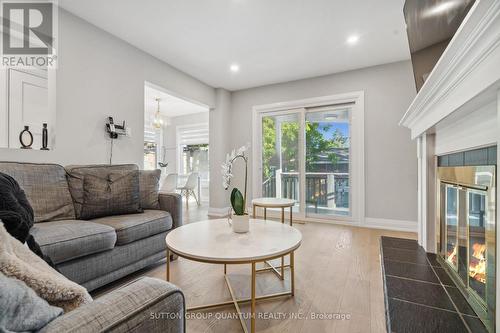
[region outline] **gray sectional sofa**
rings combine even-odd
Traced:
[[[158,194],[157,207],[150,209],[144,209],[142,213],[107,216],[86,220],[81,219],[79,213],[82,202],[83,180],[87,175],[102,176],[107,174],[134,171],[139,169],[136,165],[90,165],[65,167],[54,164],[42,164],[7,162],[0,162],[0,171],[15,178],[25,192],[35,212],[35,224],[31,232],[43,252],[50,257],[62,274],[91,291],[165,258],[165,237],[169,230],[182,225],[182,203],[180,195],[162,193]],[[164,281],[148,278],[144,278],[101,297],[94,301],[58,318],[49,324],[44,331],[147,331],[178,332],[184,330],[184,297],[179,289]],[[182,315],[172,321],[162,318],[154,318],[153,313],[181,313]],[[141,183],[141,199],[143,189]]]
[[[165,258],[165,237],[168,231],[182,224],[182,202],[179,194],[169,193],[160,193],[158,197],[158,209],[144,209],[143,213],[109,216],[88,220],[79,219],[78,207],[81,203],[80,193],[85,175],[104,175],[110,172],[125,172],[139,169],[136,165],[91,165],[63,167],[55,164],[43,164],[0,162],[0,171],[12,176],[24,190],[35,212],[35,224],[31,232],[44,253],[50,257],[62,274],[91,291]]]

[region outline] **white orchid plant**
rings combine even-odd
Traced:
[[[245,172],[244,191],[243,195],[237,188],[233,188],[231,195],[231,203],[234,211],[236,215],[245,215],[245,211],[247,194],[248,163],[248,157],[247,153],[251,145],[247,144],[247,145],[241,147],[236,150],[233,149],[231,153],[226,155],[226,160],[221,166],[222,168],[223,186],[226,191],[230,186],[233,175],[232,171],[235,160],[240,159],[244,160],[245,164]]]

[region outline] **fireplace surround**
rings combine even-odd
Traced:
[[[496,170],[496,165],[477,165],[473,166],[438,166],[437,176],[438,180],[437,192],[438,214],[436,233],[438,255],[438,259],[446,269],[469,303],[490,331],[494,331],[496,295]]]

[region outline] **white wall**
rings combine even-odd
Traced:
[[[112,115],[118,121],[125,120],[132,130],[132,137],[122,138],[115,142],[113,163],[136,163],[142,166],[143,156],[144,99],[144,81],[153,83],[188,99],[198,101],[211,107],[214,107],[215,93],[213,88],[197,80],[79,18],[61,9],[59,17],[59,67],[57,71],[57,114],[56,149],[50,152],[0,149],[0,160],[4,160],[59,163],[64,165],[71,164],[108,163],[110,143],[104,132],[105,116]]]
[[[497,116],[497,102],[493,101],[461,116],[449,117],[436,125],[435,134],[436,139],[435,146],[435,154],[440,155],[490,145],[495,145],[498,139]]]
[[[210,111],[210,116],[209,120],[210,126],[209,139],[210,143],[209,156],[210,180],[211,183],[209,196],[210,200],[210,209],[209,214],[214,215],[223,215],[228,211],[225,209],[229,204],[229,193],[223,189],[222,184],[221,165],[225,160],[226,155],[233,139],[231,127],[231,93],[219,87],[216,91],[216,105],[215,109]],[[252,129],[247,128],[244,131],[244,133]],[[249,126],[250,121],[245,125]]]
[[[416,143],[410,140],[408,130],[397,125],[416,93],[410,61],[406,61],[337,74],[232,92],[231,132],[228,150],[252,141],[252,106],[363,90],[365,94],[365,216],[374,219],[413,221],[417,221],[417,163],[415,155]],[[254,175],[250,171],[250,178]]]

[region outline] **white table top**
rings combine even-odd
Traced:
[[[252,204],[255,205],[262,207],[287,207],[294,206],[295,204],[295,200],[291,199],[283,198],[279,198],[265,197],[263,198],[257,198],[252,200]]]
[[[181,256],[189,259],[219,263],[249,263],[255,261],[262,261],[288,253],[296,249],[300,246],[302,238],[301,232],[294,228],[282,223],[257,219],[250,219],[250,230],[246,233],[234,233],[227,219],[216,219],[190,223],[175,229],[168,233],[166,237],[166,243],[168,248]]]

